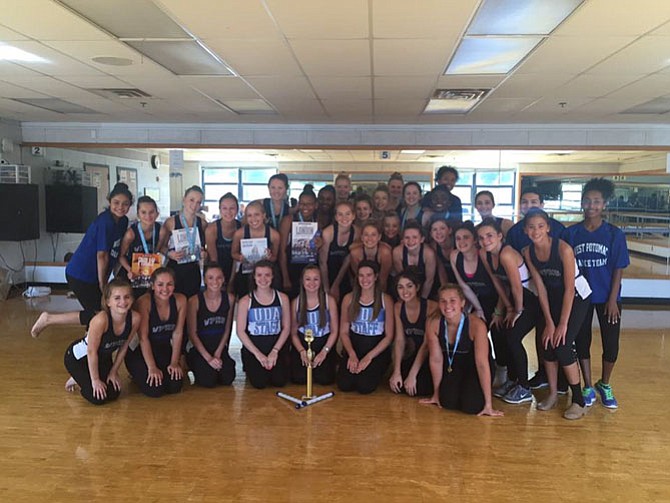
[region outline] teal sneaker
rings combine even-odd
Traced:
[[[599,380],[595,385],[596,390],[600,396],[601,402],[606,408],[614,409],[618,409],[618,403],[616,399],[613,394],[611,386],[603,383]]]
[[[590,407],[595,403],[596,399],[596,393],[594,388],[592,387],[584,387],[582,391],[582,394],[585,404],[586,407]]]

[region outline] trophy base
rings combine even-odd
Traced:
[[[276,395],[281,398],[291,402],[295,404],[295,409],[302,409],[314,404],[325,400],[334,396],[336,394],[332,391],[319,396],[309,397],[296,398],[292,396],[282,392],[276,392]]]

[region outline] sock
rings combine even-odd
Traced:
[[[580,383],[578,383],[573,385],[571,383],[570,387],[572,392],[572,402],[577,404],[584,408],[585,404]]]

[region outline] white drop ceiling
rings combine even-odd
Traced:
[[[670,115],[621,113],[651,100],[670,95],[670,2],[663,0],[586,0],[515,69],[505,75],[443,75],[481,1],[475,0],[136,0],[161,10],[230,69],[232,76],[178,76],[55,0],[0,0],[0,41],[44,58],[39,62],[0,62],[0,117],[20,121],[81,122],[351,124],[613,124],[628,123],[667,124]],[[465,115],[422,114],[435,88],[491,88],[486,98]],[[88,113],[57,113],[14,100],[27,98],[57,98],[92,110]],[[104,98],[88,90],[108,87],[141,89],[152,97],[132,99]],[[127,58],[133,63],[127,66],[109,66],[92,61],[101,56]],[[244,113],[256,100],[263,100],[270,114]],[[105,4],[116,0],[86,0]],[[122,9],[107,9],[113,17]]]

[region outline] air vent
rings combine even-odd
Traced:
[[[432,114],[464,114],[468,112],[487,95],[490,89],[437,89],[430,100],[423,113]]]
[[[116,98],[125,99],[152,98],[151,95],[137,88],[104,88],[100,89],[87,89],[91,92],[104,97],[113,99]]]

